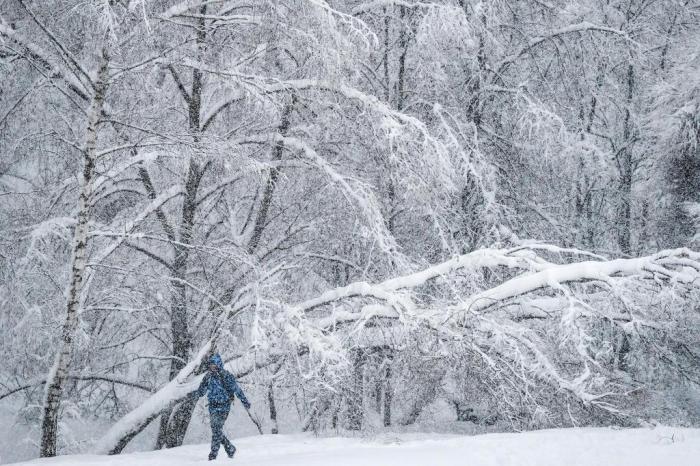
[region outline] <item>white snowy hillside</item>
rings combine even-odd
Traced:
[[[79,455],[36,460],[13,464],[17,466],[181,466],[215,464],[245,466],[508,466],[697,466],[700,459],[700,429],[659,428],[616,430],[608,428],[579,428],[546,430],[523,433],[489,434],[470,437],[429,434],[386,435],[372,440],[338,437],[320,438],[309,435],[271,435],[242,438],[236,442],[238,449],[234,460],[229,460],[223,452],[213,463],[207,461],[208,445],[190,445],[157,452],[133,453],[116,456]]]

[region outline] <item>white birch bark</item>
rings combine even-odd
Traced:
[[[91,198],[95,175],[95,160],[97,141],[98,123],[103,107],[108,84],[107,80],[109,59],[107,51],[103,49],[98,75],[95,84],[95,92],[88,111],[88,121],[85,139],[83,171],[77,213],[77,221],[74,232],[70,283],[67,292],[66,316],[62,329],[58,352],[53,366],[47,378],[41,434],[40,456],[45,457],[55,456],[57,452],[57,433],[60,404],[65,382],[68,376],[73,349],[73,341],[79,321],[79,310],[87,263],[87,245]]]

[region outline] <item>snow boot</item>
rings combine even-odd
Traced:
[[[229,458],[233,458],[236,452],[236,447],[233,445],[231,445],[231,450],[226,450],[226,452]]]
[[[211,461],[216,459],[217,455],[212,453],[211,452],[208,456],[208,460]]]

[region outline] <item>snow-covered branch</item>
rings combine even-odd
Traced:
[[[594,24],[588,21],[584,21],[579,23],[574,24],[561,28],[543,36],[535,37],[529,40],[528,43],[515,53],[504,58],[501,61],[495,68],[499,73],[503,72],[505,68],[538,46],[546,42],[561,36],[571,34],[585,32],[600,32],[617,35],[625,39],[629,39],[628,34],[624,31],[601,25]]]
[[[532,250],[523,245],[509,249],[489,249],[479,250],[427,268],[421,271],[375,284],[359,282],[325,292],[316,298],[299,303],[288,311],[305,327],[311,325],[325,332],[341,331],[350,323],[356,333],[370,322],[380,319],[410,328],[422,322],[447,341],[468,338],[479,345],[491,348],[520,366],[533,377],[548,381],[573,394],[582,401],[612,411],[616,410],[594,386],[603,375],[589,355],[592,340],[583,329],[579,319],[590,321],[611,319],[624,326],[626,322],[647,326],[657,317],[622,317],[609,314],[599,295],[599,287],[587,288],[585,283],[600,284],[632,302],[642,299],[646,284],[673,289],[678,293],[695,289],[700,281],[700,254],[687,249],[669,250],[641,258],[588,261],[556,264],[537,255],[536,250],[563,252],[573,256],[589,254],[581,251],[539,244]],[[545,344],[527,324],[530,318],[560,321],[562,345],[569,341],[576,346],[582,371],[572,377],[554,361]],[[464,283],[464,277],[481,274],[482,270],[509,277],[496,286],[486,286],[478,281]],[[440,280],[428,298],[420,288],[435,280]],[[561,293],[565,299],[551,298]],[[319,308],[325,308],[328,312],[319,312]],[[481,291],[470,291],[483,286]],[[519,312],[505,311],[512,308]]]
[[[95,452],[102,454],[118,454],[127,445],[130,440],[166,409],[179,401],[192,391],[196,389],[204,374],[191,378],[195,371],[200,365],[202,360],[210,354],[212,342],[210,341],[201,347],[198,353],[178,374],[175,378],[160,389],[137,408],[123,417],[104,434],[95,446]]]

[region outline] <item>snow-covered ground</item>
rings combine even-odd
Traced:
[[[476,436],[455,436],[432,434],[414,434],[382,435],[371,440],[356,438],[317,438],[310,435],[269,435],[234,439],[239,451],[234,460],[229,460],[222,450],[216,464],[235,464],[243,466],[485,466],[700,466],[700,429],[658,427],[653,429],[620,430],[603,428],[561,429],[514,434],[488,434]],[[74,455],[16,463],[27,466],[180,466],[212,463],[207,462],[208,445],[190,445],[165,451],[133,453],[116,456]]]

